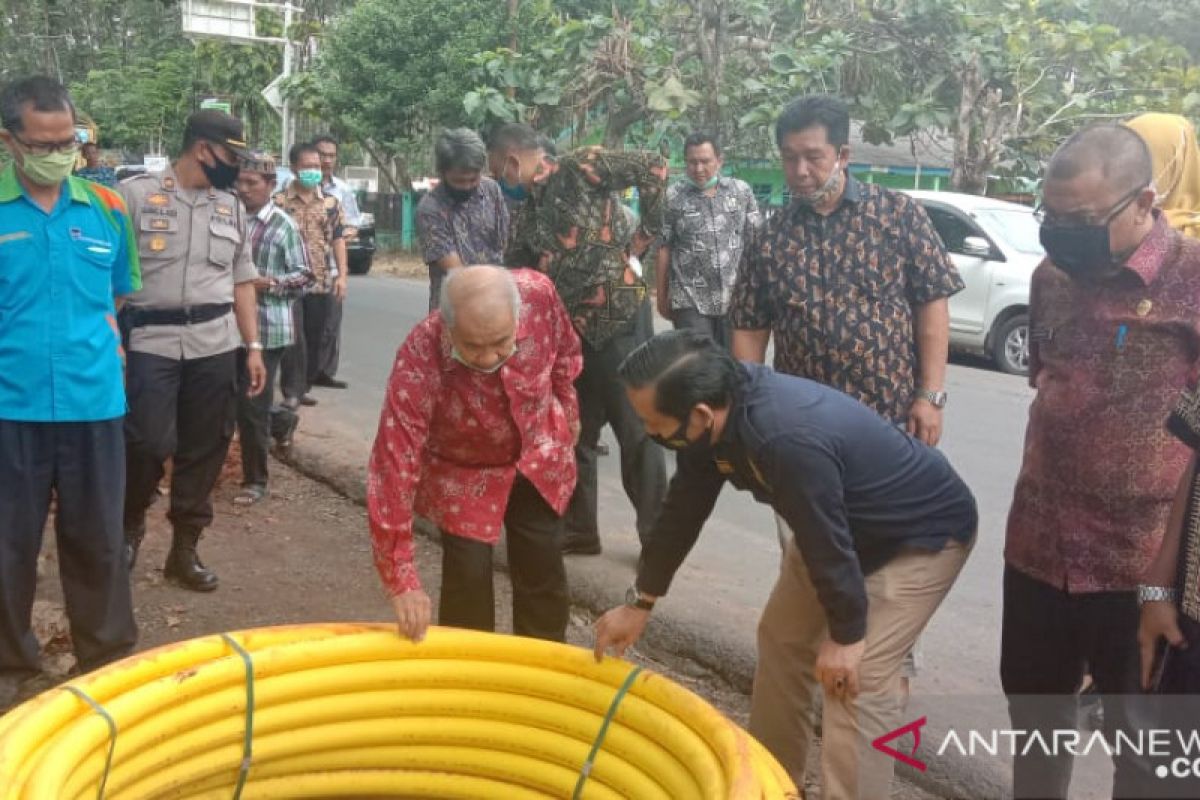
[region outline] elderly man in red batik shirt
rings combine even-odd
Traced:
[[[1141,727],[1138,601],[1153,599],[1163,588],[1138,586],[1161,543],[1175,493],[1191,451],[1166,431],[1164,423],[1200,359],[1200,249],[1173,230],[1155,206],[1152,163],[1145,143],[1128,128],[1106,124],[1083,129],[1061,146],[1046,168],[1040,236],[1048,257],[1034,272],[1031,293],[1031,383],[1037,391],[1030,410],[1023,461],[1008,522],[1005,556],[1001,672],[1014,729],[1038,733],[1049,742],[1055,730],[1076,728],[1075,692],[1086,664],[1102,696],[1107,741],[1119,730],[1136,737]],[[1040,744],[1017,741],[1013,788],[1016,798],[1066,798],[1072,770],[1071,754],[1045,755]],[[1160,796],[1150,764],[1124,749],[1114,755],[1114,798]]]
[[[414,513],[430,519],[442,532],[443,564],[439,624],[489,631],[495,629],[492,552],[504,525],[513,590],[514,631],[519,635],[562,641],[565,634],[569,604],[560,542],[561,517],[575,488],[574,445],[579,433],[579,410],[573,382],[582,369],[581,344],[550,279],[535,271],[475,266],[453,271],[442,284],[440,308],[413,329],[399,351],[389,383],[369,467],[368,506],[375,562],[392,600],[402,633],[420,641],[430,621],[430,604],[413,563],[412,532]]]

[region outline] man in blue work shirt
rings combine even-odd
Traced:
[[[888,798],[894,761],[870,744],[900,724],[902,660],[957,578],[973,543],[978,520],[974,497],[940,452],[916,440],[849,396],[821,384],[736,360],[706,335],[688,329],[658,335],[631,353],[618,370],[631,402],[651,437],[678,453],[677,469],[657,523],[643,548],[637,578],[624,606],[609,612],[596,624],[596,656],[611,648],[619,655],[640,637],[656,599],[662,596],[699,534],[726,480],[773,507],[796,534],[787,544],[780,576],[759,622],[757,664],[749,729],[779,760],[797,785],[803,785],[817,687],[824,686],[821,796],[840,798]]]
[[[57,499],[55,521],[60,571],[72,639],[80,668],[87,671],[129,653],[137,640],[121,522],[125,479],[123,356],[115,319],[115,300],[140,287],[137,255],[125,206],[117,193],[70,175],[78,153],[74,110],[65,88],[47,77],[32,77],[9,84],[0,94],[0,138],[14,161],[0,176],[0,711],[15,701],[23,681],[39,671],[39,653],[30,618],[37,577],[37,561],[52,495]]]

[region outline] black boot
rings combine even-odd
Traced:
[[[124,527],[125,543],[125,551],[127,566],[131,573],[136,563],[140,546],[146,534],[146,527],[144,519],[137,523],[131,524],[127,522]]]
[[[202,529],[185,526],[175,526],[173,535],[172,544],[164,569],[164,577],[183,588],[200,592],[209,592],[218,588],[219,580],[215,573],[205,568],[199,559],[196,548]]]

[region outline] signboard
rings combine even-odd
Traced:
[[[255,41],[255,10],[252,2],[237,2],[237,0],[185,0],[182,4],[182,25],[184,36],[230,40]]]
[[[153,172],[160,172],[166,169],[169,165],[169,159],[165,156],[159,156],[145,155],[143,162],[148,171]]]
[[[221,111],[227,114],[232,114],[232,106],[230,102],[221,100],[216,98],[208,98],[201,101],[200,106],[200,110],[216,110]]]

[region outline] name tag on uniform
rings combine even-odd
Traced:
[[[150,221],[150,229],[154,231],[165,231],[170,229],[170,221],[165,218],[152,218]]]
[[[170,199],[167,194],[160,192],[156,192],[148,195],[146,201],[150,206],[161,207],[168,205],[170,203]]]
[[[31,238],[32,234],[27,231],[19,231],[16,232],[0,235],[0,244],[4,244]]]
[[[1039,342],[1044,343],[1051,342],[1054,338],[1055,332],[1054,328],[1038,326],[1034,326],[1030,328],[1029,336],[1031,342]]]

